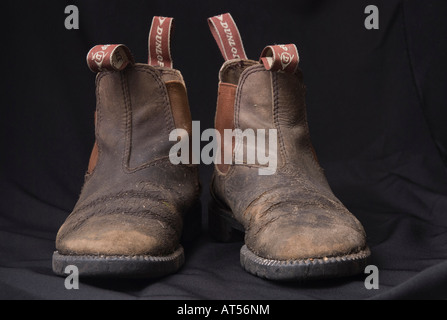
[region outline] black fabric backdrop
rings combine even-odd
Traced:
[[[7,1],[3,11],[2,60],[3,73],[0,133],[0,297],[4,299],[265,299],[362,299],[447,298],[447,42],[447,1],[376,1],[233,1],[212,2],[195,0],[183,1],[59,1]],[[93,115],[95,107],[94,75],[86,66],[85,57],[89,49],[95,44],[122,43],[128,45],[139,63],[147,60],[147,36],[153,15],[173,16],[177,21],[172,46],[174,66],[182,71],[187,84],[193,120],[200,120],[202,129],[213,127],[217,88],[217,75],[223,60],[207,26],[206,17],[230,11],[239,27],[249,57],[255,60],[266,45],[278,43],[296,43],[300,53],[300,64],[305,76],[309,122],[313,143],[334,192],[365,226],[375,265],[380,269],[380,290],[367,290],[364,285],[365,275],[345,279],[321,281],[306,284],[278,283],[262,280],[243,271],[239,263],[239,249],[243,243],[216,243],[206,230],[206,206],[212,166],[201,166],[200,171],[203,186],[204,232],[197,241],[186,245],[186,264],[178,273],[155,281],[93,280],[81,282],[79,290],[65,290],[64,279],[52,275],[51,260],[56,232],[77,201],[94,138]],[[80,13],[80,30],[66,30],[64,8],[70,4],[78,5]],[[380,30],[366,30],[364,8],[370,4],[377,5],[380,13]]]

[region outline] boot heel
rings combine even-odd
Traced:
[[[242,225],[235,220],[232,216],[232,212],[219,206],[215,200],[211,200],[208,205],[208,223],[209,231],[212,237],[221,242],[230,242],[243,241],[244,229]]]

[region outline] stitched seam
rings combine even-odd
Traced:
[[[278,81],[277,77],[278,77],[277,73],[272,73],[271,72],[272,76],[273,100],[273,115],[275,128],[278,130],[278,136],[280,144],[281,156],[283,158],[283,162],[281,167],[284,167],[287,161],[287,152],[286,152],[280,125],[278,117],[279,117],[279,92]]]
[[[239,116],[242,87],[243,87],[249,75],[259,72],[265,71],[263,70],[259,68],[254,68],[242,74],[238,84],[237,95],[235,99],[234,112],[234,129],[239,128]],[[224,189],[226,189],[224,191],[227,197],[229,197],[229,192],[231,188],[231,186],[227,186],[227,185],[226,181],[232,176],[235,170],[235,167],[233,163],[231,166],[230,164],[230,168],[228,171],[225,175],[221,174],[225,183]],[[234,152],[233,150],[232,160],[234,163]]]
[[[70,215],[71,217],[81,211],[87,211],[88,214],[83,215],[76,219],[76,223],[70,230],[70,232],[74,232],[78,230],[91,218],[95,216],[102,216],[118,212],[105,212],[99,213],[96,211],[90,211],[95,207],[104,203],[107,197],[101,197],[88,204],[87,204],[75,209]],[[153,198],[154,194],[151,194],[151,200],[158,201],[158,202],[163,201],[168,201],[163,198],[159,198],[155,199]],[[112,200],[120,199],[119,194],[114,195],[108,198]],[[140,198],[144,198],[144,195],[142,193],[135,197],[128,197],[125,199]],[[64,240],[69,233],[65,233],[59,240]],[[150,209],[148,209],[141,212],[151,213]],[[125,213],[132,214],[134,212],[130,211]],[[134,211],[136,214],[140,211]],[[173,213],[171,210],[167,212]],[[123,197],[120,198],[123,199]]]
[[[124,73],[120,73],[121,79],[121,83],[124,101],[125,109],[125,121],[126,125],[125,134],[125,148],[122,160],[122,168],[125,173],[129,165],[131,155],[132,145],[132,108],[130,98],[129,87],[128,89],[127,73],[122,72]]]
[[[170,106],[165,85],[156,75],[154,71],[148,70],[143,66],[135,66],[134,69],[136,72],[140,72],[148,74],[153,77],[156,82],[158,86],[159,91],[162,95],[164,101],[164,105],[163,107],[164,111],[165,129],[166,137],[174,128],[174,123]],[[137,172],[137,171],[153,166],[161,161],[169,158],[169,156],[164,156],[160,158],[154,159],[148,162],[134,168],[130,168],[130,161],[132,146],[132,140],[129,141],[130,149],[125,151],[128,152],[126,164],[125,162],[124,167],[124,172],[128,174]],[[130,120],[132,123],[132,118]]]
[[[97,107],[96,105],[97,113],[97,117],[95,125],[95,141],[97,145],[98,149],[98,158],[94,168],[92,172],[88,175],[88,179],[90,180],[94,175],[102,161],[102,144],[99,138],[99,134],[100,130],[99,129],[102,123],[102,116],[101,97],[99,91],[100,86],[102,80],[107,73],[103,73],[98,74],[96,81],[96,88],[95,92],[97,101]]]
[[[166,126],[166,133],[169,134],[175,127],[172,115],[166,87],[164,83],[160,78],[155,75],[155,72],[145,69],[144,66],[136,66],[134,71],[146,73],[152,76],[157,83],[162,94],[162,96],[164,100],[165,105],[164,106],[164,110]]]
[[[146,192],[125,192],[125,191],[111,195],[104,196],[96,199],[92,201],[87,204],[80,206],[74,210],[77,212],[103,204],[104,202],[108,202],[112,200],[122,199],[145,198],[149,199],[156,201],[166,201],[166,199],[162,197],[155,198],[155,193],[161,193],[167,190],[159,186],[152,185],[154,188],[154,190],[150,190]]]
[[[155,166],[164,162],[169,159],[169,156],[163,156],[162,158],[158,158],[139,166],[135,168],[126,168],[126,169],[125,173],[130,174],[150,167]],[[169,161],[169,165],[170,163],[171,165],[173,164]]]
[[[263,66],[260,65],[248,70],[247,69],[243,72],[239,81],[236,98],[235,97],[234,116],[234,129],[239,128],[239,120],[240,106],[242,95],[242,89],[248,77],[253,74],[260,72],[266,72]],[[227,198],[231,196],[229,194],[232,189],[231,185],[227,186],[227,181],[231,178],[235,171],[236,165],[232,164],[227,174],[223,175],[223,179],[225,183],[224,190]],[[234,161],[234,151],[233,153],[233,163]]]
[[[168,224],[173,224],[169,226],[171,227],[175,224],[174,220],[178,217],[180,217],[180,213],[175,211],[158,212],[154,211],[150,208],[137,210],[127,210],[123,208],[115,207],[117,208],[111,208],[110,210],[97,212],[95,213],[94,217],[102,217],[111,215],[116,214],[122,214],[125,216],[131,216],[157,220],[164,222]]]
[[[141,217],[147,219],[151,219],[161,221],[167,223],[180,237],[181,231],[179,233],[174,226],[176,224],[175,219],[182,216],[176,212],[168,211],[169,214],[171,214],[173,219],[169,219],[169,216],[164,213],[162,214],[153,212],[149,209],[146,210],[130,211],[125,210],[125,215]],[[64,240],[70,233],[73,233],[81,229],[88,220],[93,217],[101,217],[113,214],[121,213],[122,215],[123,210],[116,209],[108,211],[97,213],[96,211],[91,213],[86,216],[81,217],[77,221],[76,225],[71,228],[69,232],[66,232],[61,238],[60,236],[60,241]],[[90,207],[86,210],[91,209]]]

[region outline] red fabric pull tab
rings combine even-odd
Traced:
[[[148,45],[148,49],[149,55],[148,64],[152,66],[158,66],[172,68],[173,64],[171,56],[170,47],[171,36],[173,29],[173,18],[165,17],[155,16],[152,21],[151,29],[149,35]]]
[[[226,61],[234,59],[247,59],[242,40],[237,27],[232,17],[229,13],[223,14],[208,18],[208,23],[213,36],[216,41],[223,56]]]
[[[298,66],[299,60],[299,56],[297,48],[294,44],[289,44],[285,45],[275,45],[266,47],[261,53],[260,62],[262,62],[267,70],[276,71],[282,71],[291,73],[295,72]]]
[[[134,60],[130,51],[125,45],[120,44],[116,45],[99,45],[95,46],[88,52],[87,57],[87,63],[90,70],[94,72],[98,72],[106,70],[113,71],[120,71],[124,69],[129,63],[133,64]]]

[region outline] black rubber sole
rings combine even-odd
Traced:
[[[110,256],[78,255],[63,255],[58,252],[54,252],[52,265],[54,273],[61,276],[68,276],[65,272],[67,266],[75,265],[78,269],[80,277],[102,277],[135,278],[158,278],[178,271],[184,263],[184,251],[181,245],[175,252],[169,255],[157,257],[144,255],[136,256]]]
[[[259,277],[271,280],[286,281],[304,281],[322,279],[338,278],[356,275],[362,273],[368,264],[367,262],[370,255],[369,249],[367,248],[357,253],[341,256],[325,258],[300,260],[294,260],[286,261],[267,259],[257,256],[244,245],[241,250],[241,264],[246,271]]]
[[[267,259],[259,256],[254,253],[245,245],[241,248],[240,255],[241,266],[248,272],[254,275],[265,279],[281,281],[305,281],[321,279],[337,278],[357,275],[364,272],[365,268],[368,264],[371,253],[367,247],[357,252],[342,256],[338,256],[319,258],[311,258],[303,260],[279,260]],[[230,210],[222,208],[213,199],[209,204],[209,229],[212,235],[219,241],[227,242],[241,239],[240,234],[245,232],[244,227],[233,218]]]

